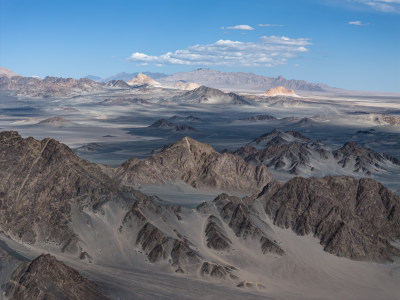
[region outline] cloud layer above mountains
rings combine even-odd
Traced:
[[[172,65],[170,64],[181,65],[218,66],[257,66],[270,67],[285,64],[288,59],[297,57],[301,54],[310,51],[305,47],[311,44],[310,39],[304,38],[298,38],[296,39],[283,36],[275,36],[264,36],[260,38],[258,42],[246,42],[227,40],[220,40],[211,44],[202,45],[198,44],[187,48],[170,52],[157,56],[136,52],[129,57],[129,60],[141,64]]]

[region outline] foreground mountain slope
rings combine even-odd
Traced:
[[[76,236],[70,226],[71,209],[72,205],[93,207],[112,199],[129,199],[133,197],[133,192],[126,188],[119,188],[117,184],[101,171],[100,167],[90,163],[78,157],[67,146],[49,138],[39,141],[32,138],[23,139],[18,132],[0,132],[0,202],[2,210],[0,212],[0,225],[3,231],[18,240],[32,244],[39,241],[43,241],[54,244],[65,250],[78,251]]]
[[[3,132],[0,136],[1,187],[0,191],[2,239],[17,250],[24,246],[24,253],[36,253],[50,252],[101,284],[110,295],[123,298],[171,295],[171,290],[179,296],[178,286],[185,291],[185,298],[195,298],[189,293],[206,284],[212,290],[222,286],[237,296],[234,290],[238,285],[247,296],[286,298],[334,298],[342,295],[346,298],[389,297],[397,287],[398,265],[366,263],[391,261],[400,253],[390,242],[399,240],[400,198],[375,181],[367,179],[359,180],[351,177],[297,178],[284,184],[269,179],[263,190],[250,197],[240,198],[223,194],[194,208],[166,204],[162,199],[148,196],[120,184],[122,167],[114,172],[118,175],[113,179],[102,173],[102,169],[75,156],[68,147],[50,139],[37,141],[32,138],[23,139],[15,132]],[[218,154],[208,145],[186,138],[162,150],[160,155],[144,160],[144,164],[129,176],[163,175],[162,180],[175,181],[179,169],[191,179],[205,187],[236,186],[237,182],[265,186],[252,178],[257,167],[246,164],[236,156]],[[70,284],[62,277],[75,278],[74,274],[47,257],[39,264],[27,263],[30,267],[16,270],[13,277],[14,293],[34,290],[59,291],[60,283]],[[122,286],[125,292],[123,297],[119,292]],[[145,286],[146,292],[136,288]],[[361,263],[349,259],[367,261]],[[268,176],[260,177],[264,182]],[[344,287],[337,292],[337,286]]]
[[[393,257],[400,255],[400,250],[391,245],[392,241],[400,240],[400,198],[393,192],[384,187],[379,183],[371,179],[357,179],[345,176],[330,176],[320,179],[313,177],[308,179],[297,177],[284,184],[275,183],[268,185],[257,198],[263,203],[265,210],[277,225],[286,228],[290,228],[300,235],[314,234],[318,238],[326,251],[336,255],[358,260],[381,261],[391,261]]]
[[[39,299],[37,300],[54,299],[62,299],[79,300],[83,299],[90,300],[102,300],[107,298],[98,286],[80,275],[77,271],[61,262],[51,255],[47,254],[38,257],[31,262],[22,263],[13,273],[9,282],[6,287],[6,295],[10,300]]]
[[[152,156],[144,160],[132,159],[126,162],[117,170],[115,178],[125,184],[136,185],[154,183],[164,183],[172,181],[182,181],[194,187],[210,187],[228,191],[240,191],[255,192],[274,179],[264,165],[255,166],[247,163],[240,157],[230,154],[221,154],[215,151],[210,145],[198,142],[186,136],[185,138],[162,150],[160,154]]]

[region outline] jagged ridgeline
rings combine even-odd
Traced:
[[[74,269],[66,265],[49,254],[37,256],[32,262],[24,262],[18,266],[12,275],[9,283],[5,286],[6,296],[11,300],[47,299],[67,299],[104,300],[108,299],[98,286],[94,283],[85,278]]]
[[[275,182],[263,163],[257,166],[247,163],[237,155],[217,152],[210,146],[187,137],[165,148],[158,154],[142,160],[131,159],[115,170],[106,169],[77,157],[68,147],[52,139],[36,140],[32,138],[23,139],[17,132],[0,132],[0,225],[3,232],[15,241],[29,244],[37,249],[51,249],[55,253],[63,253],[96,265],[104,263],[131,266],[147,262],[184,275],[227,280],[239,286],[247,286],[246,265],[241,263],[243,257],[255,257],[260,264],[272,258],[291,256],[288,246],[278,235],[279,227],[292,230],[299,235],[313,234],[318,239],[326,252],[356,260],[388,262],[400,253],[390,242],[400,239],[400,200],[397,195],[372,179],[356,179],[351,177],[295,178],[286,183]],[[134,189],[135,184],[163,183],[175,181],[184,182],[195,188],[201,187],[240,192],[254,196],[242,198],[221,194],[213,202],[206,202],[194,209],[158,204],[157,200]],[[250,285],[261,286],[256,282]]]

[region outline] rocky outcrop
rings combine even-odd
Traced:
[[[245,162],[242,158],[228,153],[222,154],[215,151],[210,145],[196,141],[188,137],[186,137],[181,140],[163,149],[159,154],[153,155],[143,160],[135,159],[128,160],[117,170],[115,178],[122,183],[133,185],[139,185],[153,183],[161,183],[178,181],[182,181],[196,188],[205,186],[219,189],[229,191],[253,192],[258,190],[273,179],[264,165],[252,165]]]
[[[103,105],[116,106],[121,106],[135,104],[146,104],[150,103],[146,100],[141,98],[132,98],[118,97],[116,98],[110,98],[103,100],[103,101],[99,103]]]
[[[177,127],[175,126],[177,125],[165,119],[161,119],[159,120],[158,120],[149,126],[147,127],[154,128],[172,129],[174,128]]]
[[[347,142],[344,146],[337,150],[333,151],[333,155],[340,165],[344,168],[349,168],[354,169],[354,172],[359,173],[364,173],[368,175],[372,172],[379,172],[386,169],[382,165],[386,162],[390,162],[397,165],[400,165],[400,161],[396,158],[387,154],[382,153],[378,153],[370,149],[361,146],[354,142]]]
[[[229,239],[224,229],[223,230],[223,225],[221,221],[216,217],[212,215],[208,217],[207,221],[207,225],[205,229],[205,235],[207,239],[207,247],[217,250],[224,250],[229,249],[232,242]]]
[[[27,262],[20,265],[13,273],[9,282],[6,287],[6,295],[10,300],[39,299],[37,300],[54,299],[61,299],[82,300],[80,299],[95,300],[108,299],[96,284],[83,277],[74,269],[66,265],[49,254],[45,254],[38,257],[31,262]]]
[[[260,221],[255,214],[251,212],[251,200],[245,198],[241,199],[237,197],[220,194],[213,202],[219,211],[222,218],[229,226],[232,229],[236,236],[245,240],[250,239],[258,241],[260,244],[261,249],[264,254],[270,252],[282,255],[285,253],[274,240],[273,242],[262,230],[257,224],[257,221]]]
[[[295,94],[294,90],[289,90],[287,89],[283,86],[278,86],[268,90],[265,94],[265,95],[269,97],[282,96],[286,96],[297,97],[296,92]]]
[[[105,86],[109,87],[118,88],[126,89],[130,89],[132,87],[129,84],[122,80],[111,80],[107,82],[106,81]]]
[[[308,179],[297,177],[284,184],[273,183],[266,186],[257,199],[263,203],[266,212],[273,220],[275,224],[284,228],[290,228],[299,235],[312,234],[318,238],[326,251],[336,255],[357,260],[364,260],[382,262],[391,261],[393,257],[400,255],[400,250],[391,245],[392,240],[400,240],[400,198],[394,193],[372,179],[357,179],[345,176],[327,177],[320,179],[313,177]]]
[[[272,144],[277,144],[294,142],[296,141],[300,143],[307,143],[312,141],[298,132],[294,131],[289,131],[283,132],[279,130],[275,129],[273,131],[269,132],[258,137],[251,142],[249,145],[266,147]]]
[[[66,127],[73,126],[74,124],[74,123],[61,117],[52,117],[38,122],[39,125],[43,125],[59,127]]]
[[[202,122],[204,121],[200,118],[192,115],[186,116],[182,116],[176,115],[168,119],[173,122],[187,122],[191,123],[194,122],[199,123],[197,122]]]
[[[225,93],[217,89],[211,88],[205,86],[201,86],[193,90],[187,92],[182,95],[173,97],[172,100],[177,101],[191,103],[219,104],[225,104],[246,105],[250,104],[245,97],[238,95],[234,93]]]
[[[190,126],[186,124],[181,124],[183,125],[177,125],[174,130],[174,131],[183,132],[192,132],[197,130],[191,126]]]
[[[251,143],[234,151],[233,153],[240,156],[247,162],[255,164],[263,163],[270,169],[280,171],[294,175],[305,175],[314,174],[319,176],[322,174],[331,174],[336,175],[353,173],[354,175],[361,174],[368,175],[385,172],[390,164],[400,166],[400,161],[394,157],[384,153],[378,153],[370,149],[362,147],[354,142],[349,142],[339,149],[334,151],[328,150],[328,146],[321,143],[317,143],[295,131],[289,131],[283,132],[275,129],[254,139]]]
[[[147,85],[153,86],[157,86],[161,85],[150,77],[142,73],[140,73],[126,83],[131,86],[138,86]]]
[[[255,115],[257,116],[253,116],[245,118],[241,118],[238,120],[243,121],[250,121],[254,122],[257,121],[274,120],[278,120],[274,117],[269,115]]]
[[[222,279],[237,279],[238,277],[232,273],[237,269],[235,267],[222,265],[208,262],[204,262],[201,268],[200,272],[202,276],[208,276],[213,278]]]
[[[149,126],[147,127],[152,128],[166,129],[174,131],[196,131],[194,128],[186,124],[177,125],[165,119],[162,119],[158,120]]]

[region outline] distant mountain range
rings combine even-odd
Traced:
[[[280,86],[297,91],[317,91],[322,92],[331,87],[324,84],[312,83],[302,80],[286,79],[281,76],[275,77],[270,77],[259,75],[253,73],[235,72],[225,72],[202,68],[187,72],[181,72],[170,75],[162,73],[142,72],[142,74],[149,76],[164,85],[173,86],[178,82],[188,82],[215,88],[229,90],[241,90],[264,91]],[[106,78],[101,78],[97,76],[91,75],[84,77],[99,82],[106,82],[112,80],[120,80],[129,81],[140,73],[137,72],[133,73],[122,72]]]
[[[98,82],[107,82],[113,80],[121,80],[126,81],[126,82],[131,80],[139,74],[140,74],[139,72],[129,73],[125,72],[121,72],[114,75],[104,78],[102,78],[98,76],[92,75],[88,75],[84,77]],[[141,72],[141,74],[147,75],[153,79],[157,79],[161,78],[166,77],[169,75],[163,73],[153,72]]]
[[[258,75],[252,73],[236,72],[223,72],[210,69],[198,69],[188,72],[181,72],[170,75],[156,72],[130,73],[122,72],[106,78],[100,78],[99,76],[89,75],[80,79],[52,77],[48,76],[43,79],[36,77],[24,77],[17,74],[8,69],[0,67],[0,89],[14,90],[23,87],[23,89],[19,94],[25,95],[44,96],[58,96],[68,94],[68,89],[72,88],[77,92],[83,92],[92,91],[104,85],[113,87],[128,88],[123,82],[129,82],[138,76],[145,77],[155,82],[159,83],[163,87],[187,90],[191,90],[200,86],[204,86],[225,91],[242,91],[265,92],[272,89],[279,89],[279,91],[284,91],[291,92],[291,97],[296,92],[325,92],[340,91],[339,89],[333,88],[324,84],[312,83],[302,80],[286,79],[281,76],[275,77],[270,77]],[[37,91],[37,85],[40,85],[40,91]],[[52,93],[46,93],[49,88]]]
[[[227,90],[241,90],[262,91],[264,92],[275,87],[280,86],[297,91],[317,91],[322,92],[331,87],[323,84],[311,83],[302,80],[286,79],[281,76],[275,77],[269,77],[258,75],[252,73],[236,72],[223,72],[210,69],[197,69],[189,72],[182,72],[157,79],[161,84],[170,85],[178,81],[183,81],[192,82],[210,87]]]

